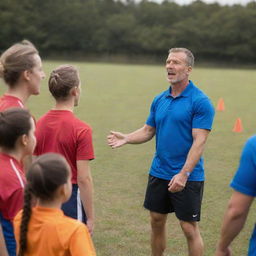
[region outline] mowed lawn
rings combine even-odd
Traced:
[[[92,125],[96,158],[91,163],[95,189],[95,203],[96,221],[95,230],[93,238],[98,256],[150,256],[150,229],[148,213],[142,206],[148,173],[154,151],[154,139],[150,142],[140,145],[128,145],[122,148],[113,150],[106,145],[106,137],[110,130],[120,131],[127,133],[143,126],[148,114],[153,97],[169,87],[165,78],[165,71],[164,66],[86,63],[78,62],[73,64],[79,68],[82,82],[82,95],[79,106],[75,110],[77,116]],[[208,94],[215,107],[220,96],[224,99],[226,107],[225,112],[216,112],[214,126],[208,140],[204,155],[205,161],[206,177],[204,199],[202,209],[202,218],[200,225],[205,245],[205,255],[213,255],[216,242],[219,237],[222,218],[232,191],[229,187],[230,181],[237,167],[241,150],[246,139],[256,133],[256,72],[252,70],[205,68],[195,67],[191,77],[195,84]],[[51,69],[62,63],[45,61],[44,66],[47,77],[42,84],[41,95],[35,97],[31,97],[28,104],[31,111],[37,118],[51,108],[53,103],[47,87],[47,81]],[[171,214],[168,219],[168,238],[166,254],[172,256],[187,255],[187,245],[176,218]],[[250,213],[245,227],[232,246],[234,255],[241,256],[246,255],[249,237],[255,221],[255,206]],[[237,117],[241,118],[244,128],[243,133],[233,133],[232,128]],[[2,81],[0,92],[5,91]]]

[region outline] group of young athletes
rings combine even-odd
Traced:
[[[7,91],[0,99],[0,256],[8,256],[23,255],[30,256],[77,255],[95,256],[96,254],[91,237],[94,227],[93,188],[89,162],[94,158],[94,154],[92,142],[92,130],[88,125],[74,116],[73,109],[78,103],[81,90],[79,74],[76,68],[70,65],[61,65],[51,72],[48,83],[50,91],[56,102],[55,107],[37,121],[26,107],[29,96],[40,94],[40,81],[45,78],[39,53],[33,44],[28,41],[23,41],[12,46],[3,53],[0,58],[0,76],[7,85]]]

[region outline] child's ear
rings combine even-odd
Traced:
[[[22,72],[21,75],[22,78],[27,81],[30,81],[30,70],[26,70]]]
[[[19,139],[22,145],[23,146],[27,146],[28,142],[28,137],[25,133],[24,135],[22,135]]]
[[[64,184],[62,185],[60,185],[56,192],[62,197],[65,196],[65,191]]]
[[[57,189],[57,193],[63,200],[64,203],[67,199],[68,193],[67,185],[66,183],[62,185]]]
[[[73,96],[77,96],[78,94],[78,87],[76,86],[74,87],[70,90],[70,94]]]

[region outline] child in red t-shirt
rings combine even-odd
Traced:
[[[0,158],[0,220],[7,249],[8,249],[9,256],[16,256],[16,246],[13,231],[13,227],[12,222],[14,217],[23,205],[23,195],[25,180],[24,172],[21,163],[25,156],[31,155],[34,150],[36,141],[34,133],[35,131],[35,123],[28,111],[20,108],[13,108],[0,113],[0,145],[1,149]]]
[[[49,82],[49,89],[56,101],[55,107],[39,119],[36,126],[37,145],[35,150],[34,155],[38,156],[45,153],[52,152],[58,153],[64,156],[71,167],[72,177],[72,194],[70,200],[61,206],[65,215],[79,220],[85,223],[92,234],[94,224],[93,197],[93,186],[89,162],[94,158],[94,154],[92,140],[92,130],[89,125],[77,118],[73,113],[74,106],[78,106],[81,90],[80,80],[78,72],[73,66],[67,65],[62,65],[54,70],[50,75]]]
[[[81,222],[65,216],[61,210],[61,204],[69,199],[72,191],[71,172],[67,162],[63,156],[53,153],[48,153],[37,158],[32,164],[27,173],[27,183],[24,196],[24,209],[14,218],[15,236],[18,246],[18,256],[35,256],[53,256],[57,255],[62,256],[96,256],[95,250],[89,233],[86,225]],[[37,199],[37,206],[31,209],[31,198]]]

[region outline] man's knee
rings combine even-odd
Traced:
[[[196,237],[200,236],[200,234],[199,227],[197,222],[190,222],[180,221],[181,229],[182,227],[183,232],[188,240],[192,240],[198,238]]]
[[[161,229],[165,228],[166,221],[167,217],[167,214],[162,214],[154,212],[150,212],[151,224],[152,228],[155,229]]]

